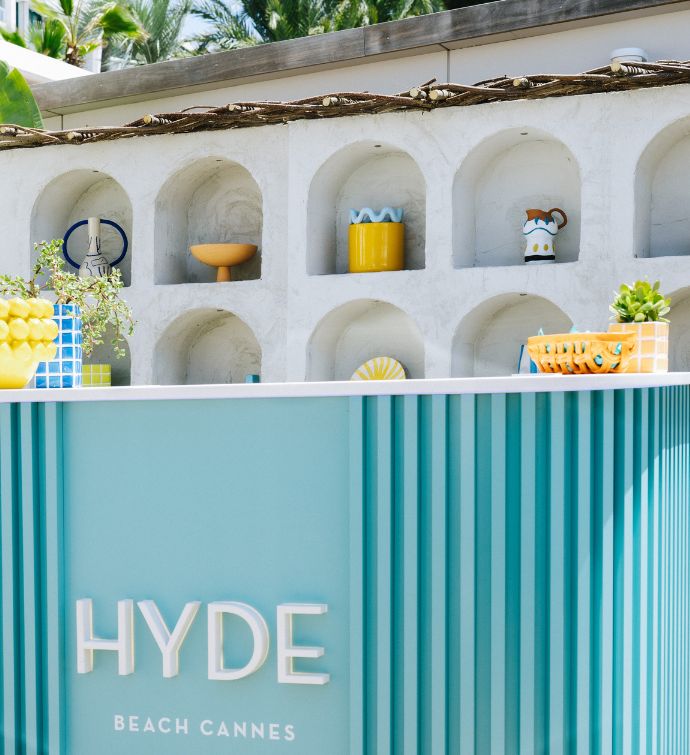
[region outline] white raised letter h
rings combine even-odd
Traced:
[[[76,601],[77,672],[81,674],[88,673],[93,670],[93,658],[95,650],[113,651],[118,653],[118,675],[128,675],[134,672],[133,600],[122,600],[117,602],[118,628],[117,639],[103,639],[94,637],[93,628],[93,608],[92,599],[81,599]]]

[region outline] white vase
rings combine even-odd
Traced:
[[[106,257],[101,253],[101,222],[99,217],[89,217],[88,222],[89,248],[88,252],[79,268],[79,277],[103,277],[111,274],[112,268]]]

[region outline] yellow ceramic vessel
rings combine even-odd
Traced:
[[[193,256],[200,261],[212,267],[218,267],[216,282],[226,282],[231,281],[231,267],[242,263],[250,259],[257,252],[257,246],[253,244],[230,243],[195,244],[189,247]]]
[[[402,270],[404,266],[404,223],[382,222],[380,223],[354,223],[349,225],[349,272],[354,273],[390,271]]]
[[[53,342],[58,333],[58,327],[52,318],[54,306],[48,300],[36,299],[23,300],[17,298],[9,300],[0,299],[0,388],[5,389],[23,388],[32,378],[40,362],[53,360],[58,346]]]

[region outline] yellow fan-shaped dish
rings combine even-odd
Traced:
[[[351,380],[404,380],[406,377],[405,370],[401,363],[391,357],[381,356],[369,360],[360,366],[352,375]]]

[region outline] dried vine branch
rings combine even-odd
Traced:
[[[541,74],[516,77],[505,76],[470,85],[430,81],[399,94],[389,95],[366,92],[337,92],[288,102],[262,101],[239,102],[212,108],[190,107],[181,112],[149,114],[122,127],[73,129],[62,131],[43,131],[24,128],[10,124],[0,127],[0,150],[46,146],[54,144],[78,145],[137,136],[244,128],[286,123],[296,120],[329,118],[367,114],[409,111],[426,111],[446,107],[468,106],[499,101],[568,96],[690,83],[690,61],[663,61],[653,62],[618,63],[577,74]]]

